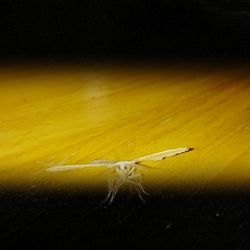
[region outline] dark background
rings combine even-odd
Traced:
[[[238,191],[222,192],[210,192],[199,190],[188,192],[173,190],[150,191],[151,195],[147,198],[144,204],[139,198],[128,193],[122,195],[120,191],[113,204],[109,205],[101,204],[107,194],[105,192],[99,193],[75,190],[69,190],[65,192],[45,191],[40,191],[29,188],[24,190],[1,192],[0,197],[0,225],[1,231],[0,235],[1,249],[12,249],[13,245],[17,249],[124,249],[227,249],[248,250],[250,245],[250,235],[249,231],[250,225],[249,215],[250,207],[250,194]]]
[[[1,32],[0,43],[0,57],[5,58],[35,58],[82,59],[99,59],[126,58],[133,59],[196,58],[248,58],[250,54],[249,42],[250,38],[250,0],[224,0],[220,1],[204,0],[192,0],[188,1],[174,0],[151,1],[125,0],[106,1],[100,0],[76,0],[72,1],[56,0],[48,1],[44,0],[34,1],[9,0],[1,2],[0,28]]]
[[[203,0],[179,1],[148,1],[126,0],[122,1],[86,0],[65,1],[61,0],[40,1],[8,0],[0,3],[0,61],[53,59],[64,62],[68,60],[113,60],[117,59],[140,60],[198,59],[207,60],[227,59],[232,60],[250,58],[250,42],[250,1],[213,1]],[[250,223],[249,215],[250,209],[249,192],[210,192],[198,190],[195,192],[163,191],[159,193],[152,192],[145,205],[136,197],[118,196],[113,205],[107,207],[99,205],[105,194],[98,194],[73,191],[62,193],[44,192],[28,188],[24,190],[0,191],[0,230],[1,249],[10,249],[11,244],[24,249],[86,249],[96,247],[100,243],[99,250],[107,246],[111,249],[121,249],[128,245],[132,249],[142,248],[163,249],[249,249]]]

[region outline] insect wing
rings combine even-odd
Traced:
[[[190,150],[190,149],[186,147],[184,148],[180,148],[168,150],[153,154],[146,156],[133,160],[135,162],[152,161],[157,161],[162,160],[168,157],[174,156],[178,154],[186,152]]]
[[[77,165],[72,165],[58,166],[52,167],[47,169],[47,171],[53,172],[66,171],[77,169],[80,169],[90,167],[111,167],[114,165],[112,164],[96,164],[92,163],[94,164]]]

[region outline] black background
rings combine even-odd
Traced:
[[[196,0],[186,1],[157,1],[120,0],[112,1],[82,0],[71,1],[55,0],[47,1],[43,0],[35,1],[8,0],[1,1],[0,30],[0,53],[1,61],[10,60],[25,60],[55,59],[59,61],[76,60],[111,60],[115,59],[142,60],[196,59],[215,60],[222,58],[232,60],[249,58],[250,52],[249,42],[250,6],[249,1],[200,1]],[[241,191],[233,192],[208,192],[202,191],[190,192],[164,191],[152,194],[144,205],[137,197],[118,196],[113,205],[107,207],[99,205],[105,194],[91,193],[72,191],[61,193],[45,192],[27,189],[23,190],[2,191],[0,195],[0,207],[1,249],[9,249],[12,244],[27,249],[85,249],[99,245],[99,249],[105,246],[115,249],[121,249],[128,245],[131,249],[143,248],[168,249],[249,249],[249,193]]]
[[[0,241],[2,249],[10,249],[13,245],[18,249],[66,249],[158,249],[249,249],[249,228],[250,194],[242,191],[220,192],[195,191],[189,192],[164,190],[158,191],[152,191],[150,196],[146,198],[145,204],[139,198],[128,193],[124,194],[119,193],[112,205],[106,205],[102,203],[107,194],[74,190],[69,190],[65,192],[40,191],[28,189],[17,191],[1,192],[1,215],[0,219],[1,227]]]
[[[1,2],[1,22],[0,55],[4,58],[37,58],[80,59],[88,58],[97,59],[127,58],[132,59],[193,58],[248,58],[250,51],[249,47],[250,35],[249,27],[250,21],[250,2],[246,0],[226,0],[220,1],[198,0],[185,1],[177,0],[154,1],[122,0],[111,1],[93,0],[77,0],[71,1],[57,0],[47,1],[43,0],[33,1],[10,0]]]

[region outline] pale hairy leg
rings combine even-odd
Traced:
[[[143,193],[149,195],[149,193],[147,193],[144,189],[142,185],[143,175],[144,174],[139,173],[135,173],[137,174],[134,174],[130,176],[128,177],[130,178],[128,178],[130,182],[132,181],[131,185],[132,184],[133,184],[137,186],[139,188],[140,188]],[[138,178],[140,180],[135,180]]]
[[[116,180],[116,178],[109,178],[108,183],[108,191],[109,191],[107,196],[105,200],[106,201],[108,201],[112,194],[114,189],[114,184]]]
[[[145,202],[144,197],[143,199],[141,187],[137,186],[139,185],[133,181],[129,180],[128,182],[127,180],[127,183],[132,184],[140,199],[144,202]]]
[[[121,178],[117,178],[117,182],[115,183],[114,190],[110,199],[109,205],[110,204],[113,202],[113,201],[116,195],[119,188],[124,182],[125,181]]]
[[[132,175],[125,181],[128,183],[134,186],[135,189],[140,199],[144,202],[145,202],[144,197],[143,199],[142,193],[147,194],[145,195],[149,195],[144,189],[142,185],[142,174],[138,174],[140,173]],[[136,178],[139,178],[139,180],[136,180]]]
[[[109,203],[110,205],[113,201],[116,195],[119,188],[123,183],[124,182],[121,177],[118,177],[114,178],[110,178],[108,182],[108,187],[109,191],[107,196],[105,200],[106,201],[110,200],[109,201]]]

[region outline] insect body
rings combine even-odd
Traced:
[[[143,201],[142,193],[147,194],[147,192],[143,189],[142,184],[142,179],[143,175],[137,172],[138,168],[142,168],[146,167],[140,163],[148,161],[157,161],[182,153],[186,152],[191,150],[191,148],[183,147],[185,148],[179,148],[160,152],[135,159],[134,160],[120,161],[98,160],[92,162],[88,164],[80,165],[73,165],[57,166],[46,169],[52,172],[63,171],[67,171],[75,169],[79,169],[89,167],[105,167],[110,168],[116,172],[117,176],[109,179],[108,184],[109,191],[107,197],[107,201],[108,199],[110,204],[114,199],[120,186],[127,183],[134,187],[138,194]]]

